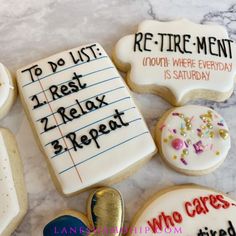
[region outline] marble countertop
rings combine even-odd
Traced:
[[[185,17],[197,23],[216,22],[226,26],[232,39],[236,40],[236,4],[234,0],[197,0],[181,0],[177,1],[169,0],[86,0],[39,0],[26,0],[18,1],[10,0],[6,1],[0,0],[0,50],[1,60],[13,73],[22,66],[57,52],[78,46],[82,44],[96,41],[100,43],[109,54],[117,40],[128,33],[134,32],[139,22],[146,19],[170,20]],[[49,217],[61,210],[68,208],[76,209],[85,212],[87,192],[71,198],[64,198],[58,194],[50,178],[45,161],[37,146],[27,119],[21,105],[19,99],[6,118],[0,121],[1,126],[10,128],[16,136],[24,165],[25,176],[29,199],[29,211],[23,222],[13,236],[36,236],[41,235],[41,229]],[[235,93],[228,101],[221,103],[203,101],[194,103],[210,106],[223,115],[229,125],[232,139],[232,147],[226,160],[218,170],[206,176],[198,177],[188,177],[177,173],[167,168],[157,154],[151,161],[129,178],[119,184],[113,185],[123,193],[126,208],[125,217],[126,225],[130,222],[136,211],[156,192],[161,189],[172,185],[184,183],[196,183],[218,189],[229,194],[232,198],[236,198],[236,167],[234,159],[236,155],[236,98]],[[170,105],[159,97],[151,95],[140,95],[132,93],[151,131],[161,115]]]

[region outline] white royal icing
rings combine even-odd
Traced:
[[[165,119],[162,124],[159,124],[157,132],[161,132],[161,147],[164,159],[173,166],[182,170],[201,171],[207,170],[215,167],[222,162],[227,155],[230,148],[230,138],[227,125],[224,119],[215,111],[207,107],[192,105],[179,107],[172,110]],[[183,147],[177,150],[176,150],[173,142],[177,140],[177,139],[182,141]],[[220,134],[220,130],[226,132],[227,137],[223,138]],[[186,122],[186,118],[190,119],[190,128],[188,131],[188,126]],[[183,154],[184,150],[187,150],[187,155]]]
[[[154,198],[140,213],[135,219],[128,235],[144,235],[149,236],[154,235],[174,235],[193,236],[216,235],[216,236],[223,235],[235,235],[236,225],[236,202],[225,196],[220,193],[199,187],[187,187],[180,186],[180,188],[176,187]],[[210,230],[217,232],[215,234],[211,234],[210,235]],[[153,225],[156,230],[156,234],[152,229]],[[159,222],[156,225],[153,221]],[[209,234],[201,234],[205,232],[209,233]],[[204,199],[205,197],[205,206],[204,203]],[[187,210],[185,209],[187,204]],[[220,229],[222,233],[219,233]]]
[[[64,194],[71,194],[102,181],[115,175],[139,161],[155,153],[156,148],[152,138],[140,113],[136,107],[125,84],[111,61],[102,47],[98,44],[90,44],[60,53],[32,64],[18,71],[18,79],[19,89],[23,96],[23,100],[26,105],[31,117],[33,124],[42,146],[50,162]],[[97,129],[102,124],[106,125],[108,134],[99,133],[99,138],[91,140],[89,145],[82,144],[81,136],[86,139],[83,135],[87,135],[89,140],[96,135],[94,130],[92,137],[90,133],[92,129]],[[89,110],[85,108],[86,103],[91,108],[91,100],[98,108],[82,115],[81,107],[86,112]],[[77,144],[82,145],[82,149],[73,144],[73,134],[76,139]],[[64,117],[59,109],[66,108],[65,113],[70,119]],[[55,84],[58,88],[59,97],[52,91],[52,86],[55,91]],[[70,112],[76,115],[81,114],[79,118],[72,119]],[[116,108],[119,113],[124,113],[118,117],[115,113]],[[71,80],[75,75],[83,77]],[[45,128],[46,121],[49,129],[46,133]],[[59,148],[54,149],[57,145],[56,141],[59,141]],[[61,95],[68,92],[72,92],[66,96]],[[114,124],[114,120],[120,126],[119,128]],[[73,113],[76,108],[77,114]],[[75,85],[80,88],[76,90]],[[103,102],[98,101],[103,99]],[[71,137],[71,132],[74,132]]]
[[[131,66],[128,78],[131,83],[143,89],[147,86],[153,86],[148,90],[155,91],[155,87],[168,87],[178,102],[188,93],[194,90],[210,90],[220,95],[223,93],[232,93],[236,71],[234,55],[235,49],[235,44],[229,38],[227,32],[222,26],[210,25],[201,25],[193,23],[185,19],[168,22],[163,22],[148,20],[141,23],[136,34],[126,36],[120,39],[116,45],[115,50],[115,57],[118,61],[117,66],[120,64],[130,64]],[[201,98],[204,94],[197,95]],[[143,40],[147,38],[146,42]]]
[[[0,235],[18,214],[20,210],[19,204],[13,179],[12,172],[11,168],[8,154],[4,141],[2,134],[0,132]]]
[[[10,91],[11,88],[9,74],[7,70],[4,65],[0,63],[0,108],[5,104],[8,98]]]

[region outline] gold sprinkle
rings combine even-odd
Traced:
[[[187,125],[186,123],[187,130],[191,130],[192,128],[192,126],[189,122]]]
[[[187,139],[186,142],[187,140],[187,144],[191,144],[191,142],[192,144],[191,139]]]
[[[190,123],[191,122],[190,118],[186,118],[184,119],[186,123]]]
[[[214,138],[215,136],[215,134],[212,130],[209,134],[210,138]]]
[[[216,153],[217,156],[221,154],[220,153],[218,150]]]
[[[167,143],[168,141],[169,140],[165,138],[163,141],[165,142],[163,143]]]
[[[168,137],[169,139],[173,139],[173,135],[169,135]]]
[[[201,139],[203,137],[203,133],[201,132],[199,132],[198,135]]]
[[[212,129],[213,129],[213,125],[211,123],[207,123],[207,128]]]
[[[182,154],[185,155],[185,156],[189,154],[189,153],[188,149],[184,149]]]
[[[183,119],[184,117],[184,115],[183,114],[179,114],[179,117]]]
[[[176,160],[177,158],[176,154],[175,156],[174,154],[173,159]]]
[[[224,139],[224,140],[228,139],[229,135],[229,132],[228,131],[224,129],[220,129],[219,132],[220,137]]]

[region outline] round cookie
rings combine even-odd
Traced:
[[[162,235],[172,235],[195,236],[208,236],[212,235],[216,236],[229,235],[233,236],[236,235],[236,202],[221,192],[197,185],[190,184],[186,185],[181,185],[168,188],[161,191],[156,194],[138,211],[131,224],[127,236],[143,235],[147,236]]]
[[[206,174],[216,169],[223,162],[226,157],[231,145],[229,131],[224,119],[216,112],[208,107],[193,105],[186,106],[175,108],[170,110],[165,113],[158,123],[156,129],[156,141],[162,157],[166,163],[177,171],[189,175],[201,175]]]
[[[10,110],[16,98],[17,93],[17,89],[15,85],[11,75],[7,68],[2,64],[0,62],[0,119],[4,117]]]

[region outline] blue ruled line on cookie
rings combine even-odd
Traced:
[[[87,159],[72,166],[58,173],[61,174],[62,174],[74,168],[78,168],[77,167],[85,162],[86,162],[102,154],[111,150],[128,142],[141,136],[145,134],[147,134],[150,132],[146,131],[142,133],[132,137],[126,140],[111,147],[99,153],[96,153],[98,154],[92,156]]]
[[[114,68],[115,67],[112,66],[108,67],[101,69],[85,74],[84,73],[82,78],[86,77],[92,74],[94,74],[105,71],[105,70],[114,69]],[[44,92],[44,91],[48,91],[49,89],[50,88],[46,89],[43,91],[41,91],[35,94],[28,97],[30,100],[34,95],[38,95]],[[64,81],[56,85],[62,85],[70,81],[71,79]],[[112,77],[115,78],[120,78],[118,77]],[[101,83],[104,82],[106,81],[101,81]],[[94,85],[96,84],[93,84],[90,86]],[[90,87],[89,85],[88,87]]]
[[[99,122],[107,119],[114,116],[114,114],[107,116],[101,119],[91,123],[78,129],[73,131],[73,132],[77,132],[94,124],[99,123]],[[129,111],[127,110],[135,109],[135,107],[130,107],[132,108],[127,108],[127,109],[120,111],[122,112]],[[55,140],[54,141],[62,139],[64,139],[66,135],[62,135],[61,137]],[[51,142],[48,143],[44,145],[45,147],[51,144]]]
[[[64,151],[55,155],[51,157],[52,159],[61,155],[64,153],[73,149],[73,147],[69,148],[67,149],[69,150],[64,150]],[[129,121],[128,122],[129,124],[133,123],[137,121],[141,121],[142,119],[143,118],[139,118]],[[100,137],[104,135],[105,134],[99,134],[98,137]],[[79,145],[82,145],[82,143],[79,143]]]
[[[40,78],[37,79],[39,80],[32,81],[22,86],[23,87],[27,87],[27,86],[39,81],[40,80],[42,80],[51,76],[62,72],[78,66],[88,63],[101,59],[107,58],[109,56],[102,56],[104,57],[96,58],[87,62],[82,62],[82,63],[71,66],[68,67],[61,70],[59,70],[56,72],[52,73]]]
[[[114,89],[108,90],[102,93],[96,95],[89,98],[87,98],[78,102],[82,103],[85,102],[89,100],[98,96],[106,94],[126,87],[122,86],[121,86],[119,87]],[[54,112],[46,116],[44,116],[36,120],[35,122],[37,122],[41,121],[42,118],[49,117],[57,113],[57,111]],[[76,103],[73,104],[66,107],[64,108],[67,109],[72,107],[78,104]],[[94,110],[91,111],[86,113],[89,113],[93,111],[96,111]],[[108,105],[113,103],[114,102],[108,104]],[[128,97],[123,97],[126,98]],[[59,98],[62,99],[64,98]],[[130,98],[129,96],[128,98]]]

